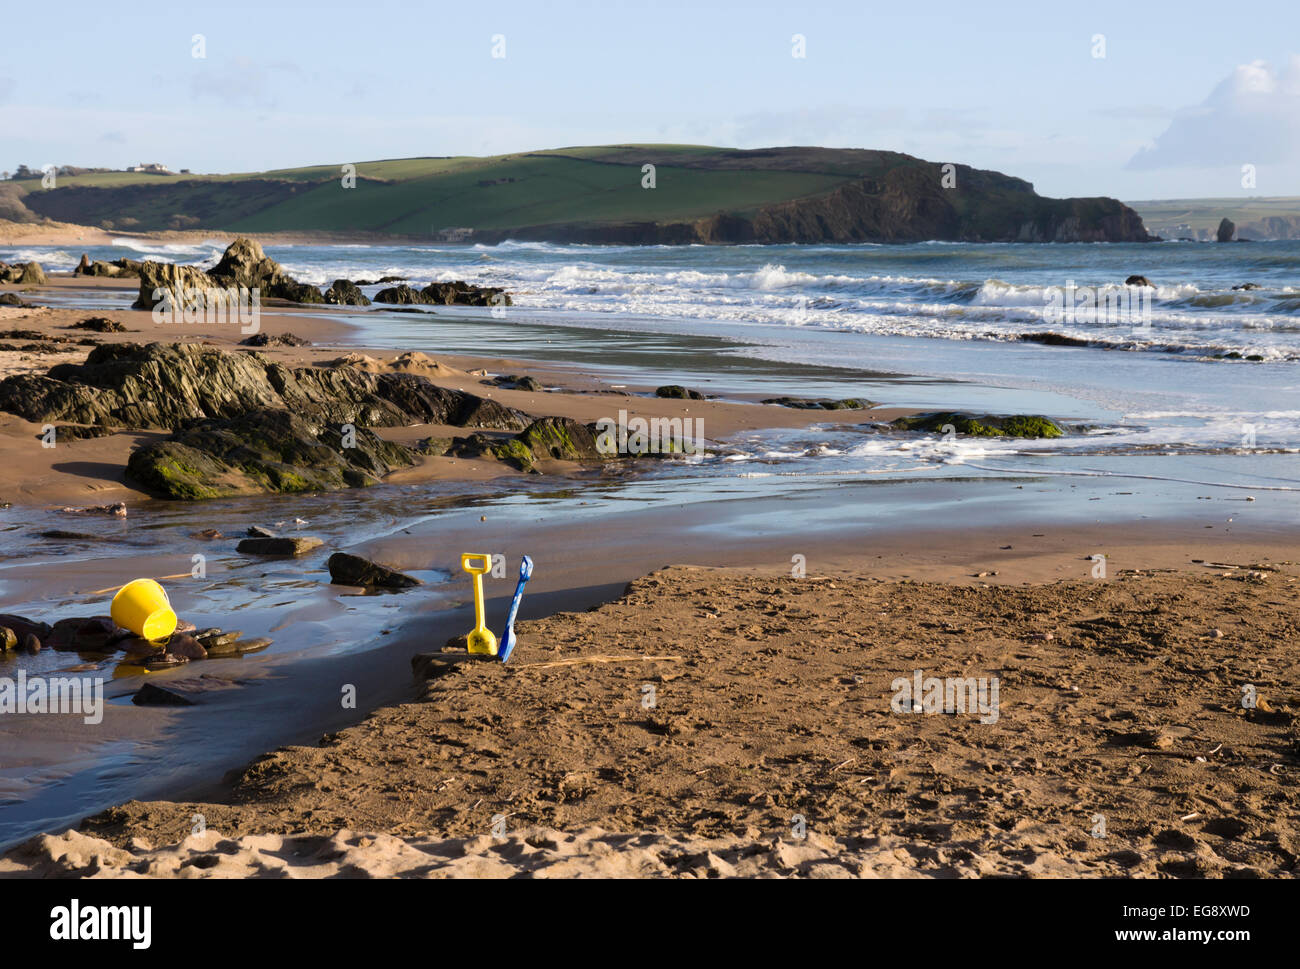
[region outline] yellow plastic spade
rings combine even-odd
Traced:
[[[491,554],[462,553],[461,557],[462,569],[473,576],[476,627],[468,633],[468,652],[496,656],[498,649],[498,643],[494,634],[486,628],[482,576],[491,570]],[[477,567],[470,563],[474,560],[482,560],[482,567]]]

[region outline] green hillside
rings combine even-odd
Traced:
[[[192,225],[241,231],[363,231],[418,236],[450,228],[498,229],[566,222],[603,223],[688,220],[720,210],[746,213],[768,203],[824,193],[847,179],[843,172],[766,171],[753,167],[737,171],[679,167],[670,162],[713,156],[722,150],[685,146],[628,146],[624,149],[584,148],[487,157],[419,158],[356,163],[356,187],[342,187],[342,164],[254,173],[175,176],[114,172],[60,178],[54,190],[42,190],[32,181],[23,201],[32,210],[62,221],[119,225],[124,216],[131,228],[158,230]],[[652,154],[657,165],[655,189],[643,189],[641,167]]]
[[[256,233],[287,231],[376,234],[416,238],[465,237],[490,241],[507,237],[604,242],[893,241],[940,238],[1072,241],[1062,231],[1089,241],[1145,237],[1137,218],[1112,199],[1052,200],[1039,198],[1027,181],[957,165],[957,187],[941,186],[941,165],[894,152],[814,148],[740,150],[690,145],[618,145],[565,148],[487,157],[436,157],[380,160],[355,163],[356,186],[343,187],[343,163],[252,173],[193,175],[99,172],[60,177],[55,188],[42,190],[39,178],[5,183],[9,195],[37,217],[122,230],[208,229]],[[655,165],[655,188],[643,188],[642,166]]]

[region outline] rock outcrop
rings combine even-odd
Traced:
[[[381,290],[375,297],[375,302],[400,305],[459,305],[482,306],[512,306],[511,298],[503,289],[495,287],[481,287],[461,281],[443,283],[435,282],[419,291],[405,284]]]
[[[302,303],[324,303],[324,298],[317,287],[295,281],[278,263],[266,256],[260,244],[246,237],[238,237],[226,250],[216,266],[206,272],[198,267],[167,264],[148,261],[140,265],[140,290],[133,307],[137,309],[152,309],[161,299],[154,296],[159,290],[171,290],[173,305],[184,305],[186,294],[196,291],[227,290],[238,287],[259,291],[259,299],[279,299]]]
[[[285,408],[311,419],[373,427],[429,423],[519,431],[527,426],[530,416],[473,394],[438,387],[417,373],[373,373],[353,367],[292,368],[271,361],[258,352],[229,353],[213,347],[191,344],[103,344],[90,352],[84,364],[63,364],[52,368],[44,375],[26,374],[0,379],[0,409],[38,423],[63,422],[141,429],[170,429],[199,418],[231,418],[251,409]]]
[[[355,283],[345,279],[336,279],[324,293],[324,299],[326,303],[338,305],[347,305],[366,306],[371,305],[371,301],[364,295]]]
[[[1233,241],[1236,231],[1235,224],[1225,216],[1221,221],[1216,232],[1216,241],[1221,243]]]
[[[99,345],[83,364],[58,365],[43,375],[14,375],[0,382],[0,409],[41,424],[58,421],[136,429],[172,429],[172,437],[145,445],[133,453],[127,467],[128,477],[161,496],[185,500],[264,492],[318,491],[373,484],[391,471],[414,463],[413,449],[380,439],[370,428],[427,423],[522,432],[533,424],[530,416],[486,398],[437,386],[418,373],[373,372],[352,367],[292,368],[270,361],[257,352],[232,353],[197,344]]]
[[[35,261],[24,263],[18,263],[10,265],[0,262],[0,283],[7,283],[23,285],[43,285],[47,283],[47,278],[40,264]]]
[[[84,252],[79,263],[73,274],[95,277],[122,278],[132,278],[139,277],[142,262],[125,258],[108,262],[97,260],[91,261]]]

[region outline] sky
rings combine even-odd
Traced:
[[[809,145],[886,149],[1015,174],[1050,196],[1106,195],[1127,199],[1300,195],[1300,2],[1292,1],[1140,3],[833,2],[553,0],[543,3],[254,2],[127,4],[66,0],[58,4],[13,4],[4,15],[6,42],[0,45],[0,169],[51,164],[120,168],[147,161],[200,172],[248,171],[413,156],[491,154],[588,144],[666,142],[742,147]]]

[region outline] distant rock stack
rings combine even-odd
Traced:
[[[1221,243],[1233,241],[1236,230],[1235,224],[1225,216],[1219,224],[1217,231],[1216,240]]]

